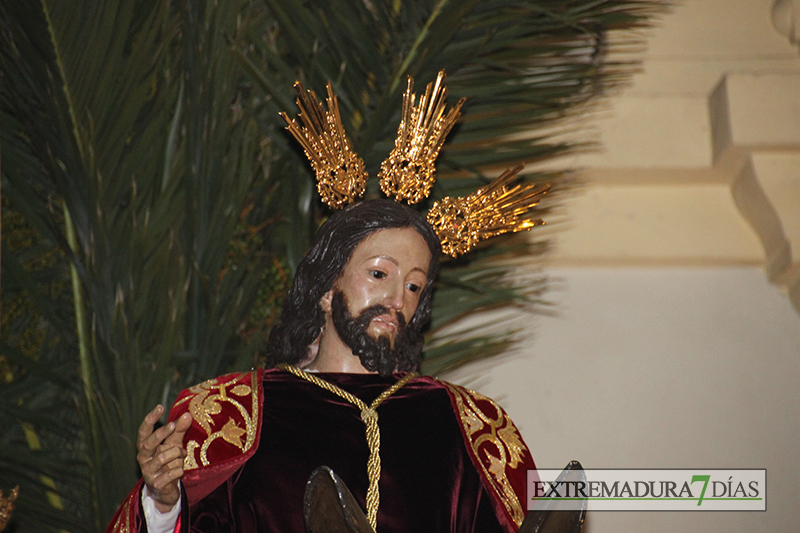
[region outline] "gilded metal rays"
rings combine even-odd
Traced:
[[[382,192],[398,201],[416,203],[428,196],[435,180],[435,161],[448,134],[459,118],[464,98],[447,112],[446,107],[447,90],[444,84],[444,72],[440,72],[434,82],[428,85],[417,105],[411,77],[404,94],[401,119],[394,148],[382,165],[378,175]],[[545,223],[540,219],[532,220],[525,215],[549,189],[549,185],[540,186],[523,183],[512,185],[522,165],[505,172],[487,186],[468,196],[456,198],[447,197],[435,203],[428,214],[428,220],[439,236],[445,253],[454,257],[467,252],[480,241],[500,234],[525,230]],[[333,94],[331,83],[327,84],[327,110],[323,109],[313,91],[306,91],[300,82],[295,82],[300,124],[283,113],[287,128],[303,147],[316,175],[318,191],[323,201],[335,210],[363,196],[367,177],[362,160],[352,150],[341,122],[337,99]]]
[[[435,161],[448,134],[460,116],[460,110],[465,100],[463,97],[445,116],[447,89],[443,86],[444,72],[440,72],[434,84],[429,84],[418,105],[414,106],[413,81],[409,76],[407,88],[404,94],[401,120],[394,148],[387,159],[382,163],[379,175],[382,192],[398,201],[405,200],[410,204],[416,203],[428,196],[435,179]]]
[[[427,215],[427,220],[433,227],[440,239],[443,252],[454,257],[466,253],[480,241],[505,233],[528,230],[545,222],[541,219],[531,220],[525,216],[531,208],[537,205],[540,199],[550,188],[550,184],[540,185],[525,183],[512,184],[523,165],[505,171],[505,172],[485,187],[468,196],[455,198],[447,197],[434,203]]]
[[[285,113],[279,113],[287,121],[287,128],[303,147],[317,177],[317,187],[322,200],[333,209],[338,209],[362,196],[368,176],[364,169],[364,162],[352,150],[343,128],[339,112],[337,99],[333,94],[330,81],[327,85],[327,111],[323,110],[313,91],[306,91],[298,80],[294,86],[298,95],[297,104],[300,110],[300,119],[304,125],[298,126],[296,120],[290,120]]]

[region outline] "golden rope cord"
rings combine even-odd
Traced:
[[[320,387],[346,400],[361,410],[361,418],[366,426],[366,436],[370,454],[367,466],[369,485],[366,499],[368,520],[373,529],[376,530],[377,512],[380,501],[379,488],[378,484],[381,472],[380,451],[380,432],[378,422],[378,415],[376,410],[381,403],[411,380],[420,376],[415,372],[408,373],[393,385],[384,391],[368,406],[359,398],[331,383],[324,380],[313,374],[287,364],[278,364],[277,368],[287,371]]]

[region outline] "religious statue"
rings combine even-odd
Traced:
[[[526,473],[535,468],[533,458],[509,416],[491,399],[462,387],[418,374],[423,346],[422,327],[430,320],[432,292],[441,253],[464,254],[480,240],[502,233],[527,229],[543,222],[525,216],[548,188],[513,183],[520,167],[511,170],[473,195],[436,202],[426,218],[398,201],[416,202],[428,195],[434,178],[433,163],[449,130],[458,118],[461,101],[447,113],[442,73],[417,102],[409,78],[397,141],[379,176],[383,192],[394,199],[354,202],[364,191],[367,178],[362,161],[350,148],[329,83],[326,111],[312,93],[297,85],[301,124],[285,116],[289,130],[302,145],[316,173],[320,195],[332,208],[341,208],[322,225],[310,250],[298,267],[292,287],[285,300],[281,321],[270,333],[265,369],[227,375],[206,381],[180,393],[170,412],[168,425],[153,430],[164,409],[160,405],[147,415],[139,430],[137,459],[144,475],[115,516],[107,531],[192,532],[304,532],[304,495],[308,478],[321,466],[329,467],[346,485],[372,531],[383,533],[426,531],[516,533],[525,518]]]

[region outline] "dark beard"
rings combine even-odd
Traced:
[[[393,347],[389,338],[384,336],[375,339],[366,332],[373,318],[383,314],[391,314],[387,308],[381,305],[371,306],[361,311],[355,319],[349,311],[348,303],[345,296],[341,291],[335,290],[332,298],[331,307],[332,320],[340,338],[359,358],[363,367],[370,372],[378,372],[382,377],[387,377],[396,371],[406,371],[415,370],[419,363],[407,349],[408,345],[408,333],[405,319],[402,313],[397,313],[396,318],[398,325]]]

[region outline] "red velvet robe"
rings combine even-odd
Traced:
[[[188,410],[195,420],[185,439],[188,454],[183,482],[186,496],[180,525],[184,532],[304,532],[302,506],[305,484],[312,471],[323,464],[332,468],[345,482],[358,502],[365,508],[368,447],[359,409],[340,397],[285,371],[270,370],[224,376],[183,391],[169,414],[172,421]],[[402,387],[377,408],[381,440],[380,504],[377,517],[377,533],[428,531],[462,533],[515,532],[524,517],[526,471],[535,468],[531,457],[512,421],[494,402],[472,391],[427,377],[419,377]],[[369,403],[398,379],[362,374],[316,374]],[[108,532],[144,531],[139,499],[140,483],[131,493],[109,527]]]

